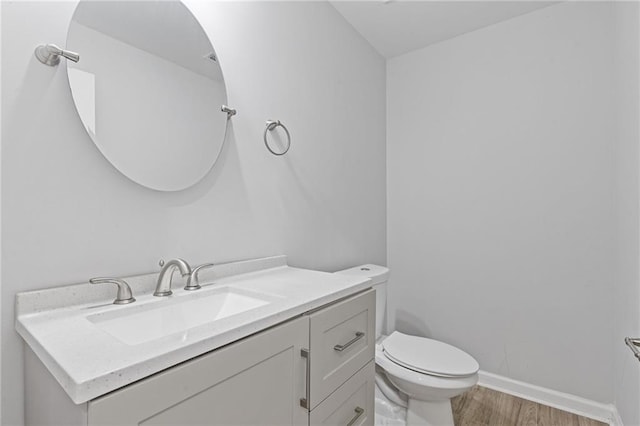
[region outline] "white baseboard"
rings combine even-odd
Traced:
[[[583,398],[573,395],[549,389],[483,371],[480,371],[478,384],[485,387],[535,402],[556,408],[582,416],[605,422],[612,426],[623,426],[622,422],[616,407],[612,404],[605,404]]]
[[[612,426],[624,426],[622,419],[615,405],[613,405],[613,410],[612,417],[613,415],[613,420],[611,420],[609,424]]]

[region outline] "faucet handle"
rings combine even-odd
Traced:
[[[116,278],[110,278],[93,278],[88,281],[92,284],[100,284],[107,283],[116,284],[118,287],[117,296],[113,303],[116,304],[127,304],[131,303],[135,301],[130,286],[124,280]]]
[[[193,269],[187,280],[186,287],[185,285],[184,290],[190,291],[200,289],[201,285],[199,283],[198,277],[198,273],[201,269],[215,266],[215,263],[206,263],[208,264],[203,264]]]

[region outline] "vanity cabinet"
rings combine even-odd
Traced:
[[[306,365],[299,352],[308,346],[308,318],[302,317],[214,351],[89,402],[88,409],[88,425],[248,425],[307,425],[307,411],[298,403],[306,387],[303,382]]]
[[[27,357],[27,425],[49,425],[60,424],[81,426],[114,425],[310,425],[373,425],[374,414],[375,290],[367,290],[360,293],[303,315],[192,359],[80,405],[74,405],[32,352]]]

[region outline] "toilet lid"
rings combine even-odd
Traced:
[[[479,369],[479,364],[473,357],[458,348],[442,342],[422,337],[408,335],[395,331],[382,342],[384,355],[395,363],[412,370],[431,375],[447,377],[460,377],[474,375]]]

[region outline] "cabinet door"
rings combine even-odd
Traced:
[[[299,355],[308,342],[309,319],[304,317],[283,324],[184,363],[90,402],[88,412],[89,425],[294,425],[308,424],[308,411],[300,406],[300,398],[305,396],[305,360]]]
[[[313,409],[349,378],[370,361],[374,359],[375,343],[375,290],[369,290],[365,292],[330,306],[311,315],[310,330],[310,380],[311,386],[310,397],[311,403],[309,408]]]
[[[374,416],[375,362],[371,361],[334,392],[313,410],[310,414],[310,423],[312,426],[321,425],[374,426]]]

